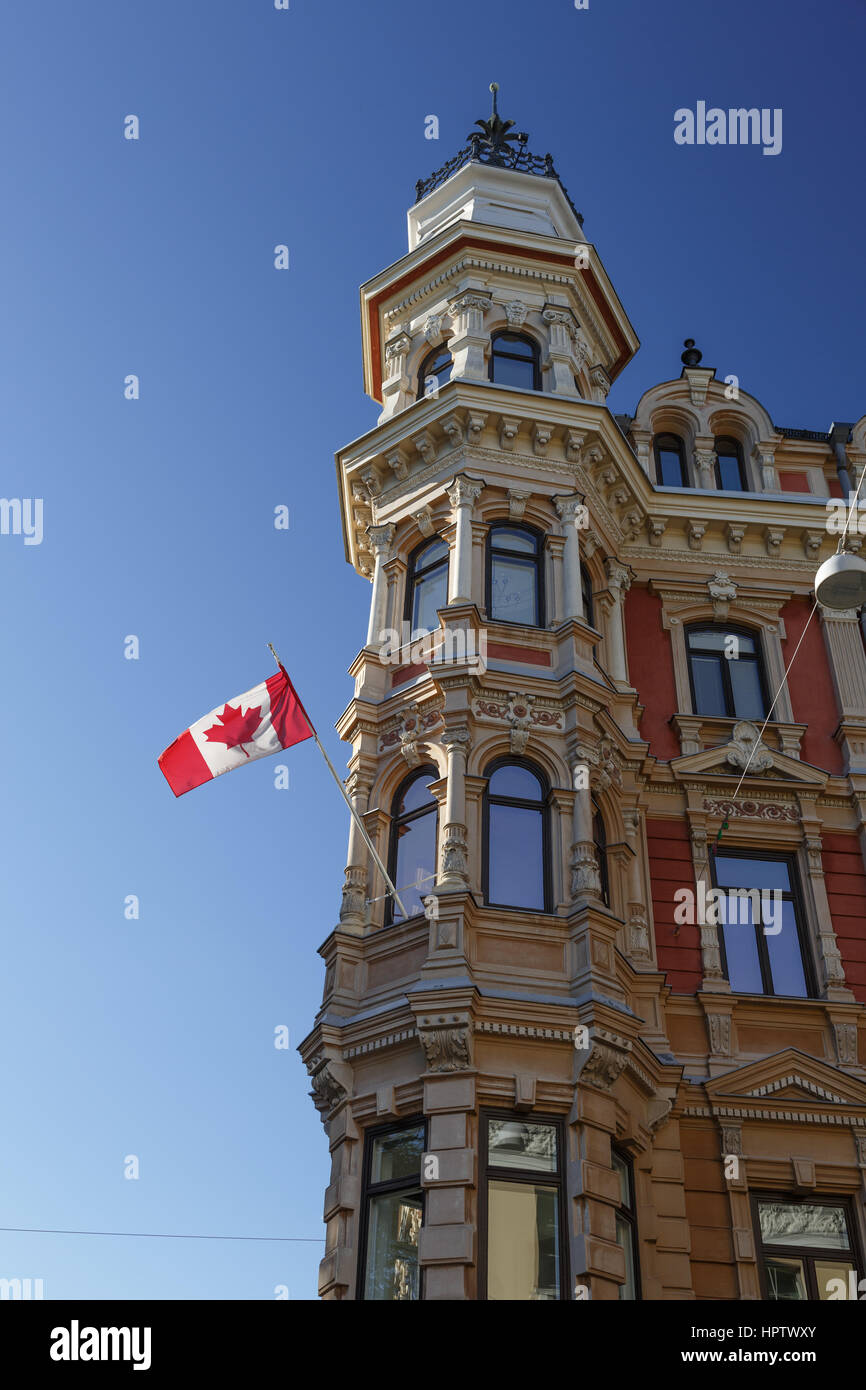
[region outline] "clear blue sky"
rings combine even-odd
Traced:
[[[282,13],[268,0],[49,0],[6,8],[0,50],[0,181],[3,191],[0,341],[0,493],[44,499],[44,543],[0,535],[4,723],[0,991],[0,1225],[320,1238],[328,1150],[295,1047],[314,1020],[324,973],[316,950],[336,921],[347,831],[344,809],[313,745],[290,751],[291,790],[276,791],[271,759],[175,800],[157,768],[157,755],[190,721],[273,672],[265,641],[274,641],[339,765],[346,756],[331,728],[352,694],[345,671],[364,639],[369,589],[344,563],[332,453],[374,425],[378,409],[362,395],[357,285],[406,251],[405,215],[415,184],[459,148],[498,80],[502,113],[530,132],[533,151],[551,151],[644,345],[610,397],[614,411],[632,410],[645,387],[678,374],[682,338],[692,335],[721,376],[733,371],[779,423],[820,429],[863,413],[863,75],[866,11],[860,2],[595,0],[581,13],[567,0],[521,3],[296,0]],[[314,1298],[320,1246],[0,1235],[0,1277],[43,1277],[46,1297],[272,1298],[275,1284]],[[673,111],[696,103],[783,108],[783,151],[675,146]],[[275,244],[290,245],[291,270],[273,269]],[[126,374],[140,375],[141,400],[123,400]],[[291,1028],[292,1051],[273,1049],[276,1025]],[[140,141],[122,139],[125,115],[140,117]],[[290,532],[271,526],[277,504],[291,508]],[[424,140],[425,115],[440,116],[439,143]],[[140,1157],[140,1180],[123,1179],[125,1155]],[[140,660],[123,659],[127,634],[140,638]],[[124,898],[139,895],[140,920],[124,919]]]

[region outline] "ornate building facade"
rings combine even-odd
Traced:
[[[610,414],[605,398],[639,341],[549,157],[535,158],[495,109],[467,147],[423,185],[408,216],[409,253],[361,288],[365,389],[382,405],[378,424],[336,459],[347,559],[373,587],[367,640],[350,669],[355,691],[337,729],[350,748],[348,793],[400,895],[396,903],[355,825],[350,835],[340,920],[320,949],[325,967],[324,1001],[302,1051],[332,1153],[320,1295],[332,1299],[751,1299],[848,1297],[866,1269],[866,656],[858,612],[813,609],[815,568],[837,548],[827,517],[866,463],[866,417],[823,433],[776,426],[761,402],[715,374],[689,339],[678,375],[644,393],[632,418]]]

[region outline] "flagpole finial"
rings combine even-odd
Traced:
[[[268,642],[267,645],[280,671],[284,669],[282,663],[279,658],[272,643]]]

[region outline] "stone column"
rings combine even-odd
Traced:
[[[471,290],[458,295],[448,306],[448,312],[452,320],[453,330],[447,345],[453,360],[451,379],[487,380],[488,374],[486,355],[491,337],[484,327],[484,318],[491,299],[491,292]]]
[[[645,891],[641,863],[642,836],[641,831],[641,811],[634,809],[625,813],[625,819],[632,855],[629,863],[626,942],[629,958],[650,963],[652,957],[645,900]]]
[[[835,610],[821,607],[822,627],[841,720],[841,741],[846,763],[846,771],[862,772],[866,766],[866,658],[857,610]]]
[[[555,506],[563,525],[565,542],[563,562],[564,576],[564,596],[562,616],[563,620],[575,619],[583,622],[585,618],[581,582],[579,524],[585,515],[584,500],[581,494],[572,494],[565,497],[553,498]]]
[[[624,619],[624,600],[631,583],[631,574],[629,569],[608,558],[605,562],[609,589],[614,600],[608,629],[609,673],[613,680],[628,684]]]
[[[366,906],[368,891],[368,850],[354,818],[350,817],[349,841],[340,915],[341,927],[359,931],[363,929],[366,919]],[[362,818],[367,808],[370,786],[358,778],[357,774],[352,774],[347,790],[353,809]]]
[[[703,990],[730,993],[730,984],[722,972],[719,933],[719,928],[711,923],[699,923],[703,973]],[[708,834],[705,826],[690,826],[690,835],[695,886],[702,880],[708,891],[711,886],[711,877],[709,865]],[[691,886],[683,883],[682,888]]]
[[[694,451],[695,464],[697,475],[697,486],[705,490],[716,490],[716,476],[715,472],[717,459],[714,449],[709,449],[696,447]]]
[[[387,576],[385,572],[385,565],[388,558],[395,528],[391,525],[366,527],[366,531],[374,557],[374,566],[370,615],[366,645],[370,647],[378,647],[383,640],[381,634],[385,626],[385,619],[387,600]]]
[[[576,745],[569,758],[575,792],[573,807],[571,859],[571,896],[573,902],[578,902],[588,896],[601,898],[601,882],[593,835],[592,818],[593,814],[590,784],[590,771],[596,760],[595,752],[584,745]]]
[[[447,754],[447,783],[444,824],[441,835],[439,884],[454,889],[468,888],[468,870],[465,779],[466,759],[470,744],[470,735],[467,725],[457,725],[444,730],[441,739]]]
[[[408,333],[402,330],[385,343],[385,353],[386,375],[382,385],[383,408],[378,424],[404,409],[414,401],[414,394],[411,380],[405,371],[408,355],[411,349],[412,340]]]
[[[455,512],[455,542],[449,570],[449,604],[472,603],[472,510],[484,486],[483,481],[461,474],[456,476],[446,492]]]
[[[576,368],[573,345],[578,331],[578,325],[571,310],[565,306],[548,305],[543,309],[542,318],[549,328],[548,351],[545,366],[549,374],[549,387],[552,392],[576,398],[580,395],[575,381]]]

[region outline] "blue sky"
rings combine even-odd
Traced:
[[[364,639],[370,589],[344,563],[332,454],[375,424],[378,409],[362,395],[357,286],[406,250],[405,212],[415,185],[459,148],[498,80],[501,113],[531,133],[530,149],[551,152],[643,344],[608,403],[629,412],[647,386],[679,374],[682,338],[693,335],[721,377],[733,371],[779,423],[816,429],[863,413],[864,226],[862,56],[866,46],[866,6],[847,0],[824,9],[794,0],[695,5],[687,0],[516,3],[296,0],[282,13],[268,0],[89,0],[85,6],[46,0],[6,11],[0,48],[0,181],[3,187],[0,412],[3,496],[45,499],[43,544],[0,535],[0,639],[4,658],[0,1014],[0,1226],[312,1238],[296,1245],[0,1234],[0,1277],[43,1278],[46,1297],[271,1299],[279,1283],[295,1298],[315,1298],[328,1149],[296,1051],[320,1003],[323,969],[316,950],[336,921],[347,829],[342,803],[313,745],[290,751],[291,789],[276,791],[271,759],[174,801],[156,757],[191,720],[273,673],[265,642],[273,640],[339,767],[346,758],[332,727],[352,693],[346,670]],[[675,145],[673,111],[697,103],[783,108],[783,151]],[[275,244],[290,246],[291,270],[273,269]],[[290,531],[273,530],[273,508],[290,507]],[[292,1050],[274,1050],[274,1027],[289,1026]],[[123,399],[126,374],[140,376],[140,400]],[[127,114],[140,117],[140,140],[122,139]],[[439,115],[440,141],[424,140],[426,115]],[[125,1155],[139,1156],[140,1179],[124,1180]],[[124,919],[126,895],[139,895],[140,919]],[[128,634],[140,638],[140,660],[123,659]]]

